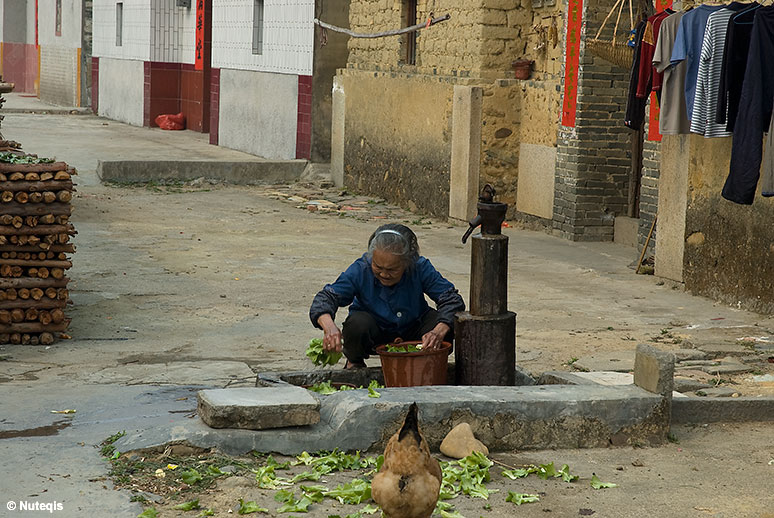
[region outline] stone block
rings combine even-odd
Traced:
[[[673,384],[675,357],[671,352],[662,351],[650,345],[644,344],[637,344],[634,366],[634,384],[650,392],[669,396],[673,389]]]
[[[204,423],[213,428],[238,428],[256,430],[311,425],[320,422],[320,401],[304,388],[287,386],[277,387],[243,388],[203,390],[198,393],[198,414]]]
[[[452,133],[450,186],[449,203],[449,217],[458,220],[467,220],[475,217],[480,173],[481,124],[483,101],[483,91],[481,87],[455,86],[453,92]]]
[[[634,368],[635,360],[635,355],[634,351],[618,351],[616,352],[595,354],[587,357],[583,357],[574,363],[574,366],[580,370],[591,371],[602,371],[629,372]]]

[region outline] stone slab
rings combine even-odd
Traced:
[[[711,375],[734,374],[739,374],[749,372],[753,370],[753,366],[746,365],[740,362],[734,362],[724,361],[717,365],[713,365],[698,367],[703,371]]]
[[[299,387],[284,386],[275,388],[271,387],[221,389],[202,390],[198,394],[198,414],[204,423],[213,428],[238,428],[256,430],[314,425],[320,421],[320,402],[310,391]]]
[[[580,370],[587,371],[604,371],[629,372],[634,369],[635,355],[635,350],[623,351],[605,353],[599,353],[579,359],[572,365]]]
[[[633,374],[606,371],[584,372],[579,372],[549,371],[542,374],[539,380],[539,385],[552,385],[556,384],[577,385],[594,384],[612,386],[632,385],[634,383],[633,378]],[[683,394],[674,390],[671,397],[688,397]]]
[[[712,385],[705,383],[701,381],[690,378],[675,376],[674,381],[674,390],[681,393],[691,392],[712,387]]]
[[[181,361],[149,364],[145,363],[133,363],[102,369],[85,375],[83,379],[88,383],[107,384],[121,383],[129,385],[142,384],[185,385],[217,387],[226,387],[238,385],[254,387],[257,375],[244,362],[228,361],[203,361],[195,362]]]
[[[688,398],[672,399],[672,423],[677,424],[699,424],[717,422],[774,422],[774,397],[741,397],[737,398]]]
[[[671,352],[666,352],[647,344],[637,344],[634,372],[634,384],[651,392],[666,395],[671,394],[673,385],[675,357]]]
[[[733,397],[734,395],[739,396],[739,392],[733,388],[725,387],[711,387],[709,388],[701,389],[695,391],[696,395],[702,397]]]
[[[190,181],[199,178],[214,179],[233,184],[248,185],[264,183],[293,182],[300,178],[307,164],[307,160],[287,160],[275,161],[258,159],[251,161],[175,161],[153,160],[134,160],[98,161],[97,173],[102,182],[137,183],[146,183],[152,181]]]
[[[462,420],[470,423],[476,436],[493,451],[510,451],[517,449],[571,448],[608,446],[614,437],[617,443],[659,443],[664,441],[668,432],[668,419],[664,419],[663,398],[634,386],[613,387],[595,385],[575,386],[495,387],[444,386],[379,389],[380,398],[370,398],[366,390],[344,391],[320,398],[320,422],[310,426],[287,428],[278,433],[274,430],[216,430],[207,426],[202,420],[194,419],[146,434],[126,436],[115,445],[121,452],[184,440],[194,446],[205,448],[216,447],[229,454],[242,454],[254,450],[296,455],[304,451],[331,450],[335,448],[366,451],[381,451],[390,437],[400,426],[409,405],[416,401],[420,411],[420,425],[432,448],[437,449],[445,435]]]
[[[693,329],[686,333],[684,344],[689,344],[694,348],[705,352],[711,358],[729,355],[743,355],[749,353],[754,342],[743,340],[747,338],[760,337],[767,334],[766,330],[758,327],[749,326],[714,327],[699,329]]]
[[[703,360],[707,358],[707,353],[701,350],[697,349],[684,349],[678,349],[671,351],[675,356],[677,362],[681,362],[687,360]]]

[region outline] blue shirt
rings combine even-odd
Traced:
[[[412,268],[405,271],[399,282],[393,286],[385,286],[373,275],[370,258],[365,254],[344,271],[333,284],[326,285],[321,292],[334,292],[338,307],[350,305],[350,311],[365,311],[371,314],[383,331],[399,335],[407,331],[430,309],[425,299],[425,293],[439,306],[439,321],[452,325],[454,312],[464,310],[464,305],[453,284],[444,278],[433,266],[427,258],[420,257]],[[441,305],[449,306],[449,314],[441,310]],[[316,316],[312,315],[312,321],[316,323]],[[454,299],[454,303],[450,305],[450,299]],[[312,313],[319,313],[313,308]]]
[[[709,15],[725,6],[720,5],[716,6],[701,5],[687,12],[681,19],[671,56],[671,64],[676,65],[685,59],[686,63],[685,90],[685,99],[688,121],[692,119],[695,94],[698,76],[700,54]]]

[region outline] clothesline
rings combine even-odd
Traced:
[[[765,2],[732,2],[726,5],[700,5],[690,10],[675,12],[669,9],[655,14],[637,27],[634,65],[631,72],[630,91],[625,124],[633,129],[640,129],[644,117],[645,101],[652,90],[658,96],[660,133],[673,135],[695,133],[709,138],[733,136],[730,170],[722,194],[724,198],[737,203],[750,204],[754,197],[763,159],[763,196],[774,196],[774,145],[767,146],[764,159],[762,146],[763,134],[771,125],[769,139],[773,144],[774,120],[771,116],[774,100],[774,46],[769,36],[774,30],[774,7],[764,7]]]
[[[378,38],[399,35],[418,31],[429,27],[436,24],[451,19],[448,13],[440,17],[431,17],[425,22],[413,26],[376,33],[357,33],[349,29],[340,27],[326,23],[318,19],[314,18],[314,23],[323,28],[348,35],[355,38]]]

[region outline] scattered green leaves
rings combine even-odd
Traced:
[[[154,507],[148,507],[150,508],[146,508],[143,512],[139,514],[137,518],[156,518],[158,514],[158,513]]]
[[[369,384],[368,389],[368,397],[374,398],[378,398],[382,396],[380,393],[376,391],[376,388],[383,388],[376,380],[372,380]]]
[[[102,456],[107,457],[114,458],[112,457],[115,453],[115,447],[112,445],[121,438],[126,435],[126,430],[118,432],[110,436],[104,440],[101,444],[101,448],[100,452]]]
[[[202,510],[201,513],[197,516],[201,517],[212,516],[216,515],[214,509],[208,508],[210,509]]]
[[[457,461],[441,463],[442,471],[442,481],[439,499],[444,500],[455,498],[459,493],[488,500],[489,495],[496,490],[489,490],[483,485],[490,480],[489,468],[494,464],[486,456],[479,452],[474,452],[469,456]]]
[[[335,365],[342,358],[342,352],[328,351],[324,350],[323,345],[323,340],[319,338],[310,340],[309,345],[306,351],[306,356],[317,366]]]
[[[590,484],[593,489],[597,490],[605,488],[612,488],[617,487],[617,484],[611,483],[605,483],[600,480],[596,474],[592,474],[591,482]]]
[[[314,502],[306,496],[303,496],[301,499],[297,500],[294,498],[288,501],[276,511],[280,513],[291,512],[308,512],[308,507]]]
[[[449,511],[441,510],[440,514],[442,518],[465,518],[464,516],[457,511]]]
[[[355,479],[350,482],[345,484],[341,484],[335,489],[323,492],[324,496],[334,498],[343,504],[358,504],[371,498],[371,487],[370,482],[362,479]]]
[[[308,390],[318,393],[322,395],[327,395],[332,394],[338,392],[338,389],[332,386],[332,384],[329,380],[325,382],[322,382],[315,384],[308,388]]]
[[[535,494],[516,493],[509,490],[508,496],[506,498],[506,502],[511,502],[519,506],[525,503],[531,503],[539,501],[539,495]]]
[[[181,478],[183,482],[189,485],[192,485],[199,482],[203,479],[202,475],[195,469],[192,469],[181,472]]]
[[[538,469],[537,466],[531,465],[524,468],[518,468],[510,470],[506,470],[502,471],[502,475],[513,480],[526,477],[530,474],[537,472]]]
[[[199,501],[200,500],[196,499],[174,506],[173,509],[185,511],[197,510],[201,508],[200,507]]]
[[[36,164],[51,163],[55,160],[48,158],[41,158],[31,155],[21,155],[11,152],[0,152],[0,162],[15,164]]]
[[[564,481],[569,483],[578,480],[579,476],[577,475],[572,475],[569,471],[569,466],[565,463],[560,470],[556,472],[556,477],[560,476]]]
[[[513,480],[526,477],[531,474],[537,474],[538,477],[544,480],[551,478],[561,478],[566,482],[575,482],[579,477],[570,473],[568,464],[564,464],[560,470],[556,470],[553,462],[546,464],[542,464],[538,466],[532,465],[515,469],[502,471],[502,475]]]
[[[249,501],[245,502],[241,497],[239,500],[240,506],[237,513],[241,515],[254,513],[258,512],[263,513],[268,513],[268,509],[260,507],[255,501]]]

